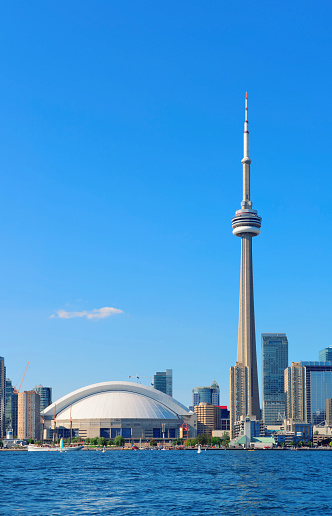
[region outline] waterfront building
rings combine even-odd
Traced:
[[[200,387],[196,387],[192,390],[193,408],[201,403],[206,403],[212,405],[219,406],[220,394],[220,388],[217,382],[214,380],[210,387],[206,387],[202,386]]]
[[[5,362],[3,357],[0,357],[0,438],[6,437],[5,409],[6,401],[6,371]]]
[[[182,424],[187,423],[191,437],[197,436],[197,416],[177,401],[159,390],[144,385],[131,382],[118,382],[114,381],[90,385],[72,392],[58,400],[44,410],[44,428],[52,427],[56,440],[60,437],[78,436],[84,439],[88,438],[103,437],[109,439],[121,435],[128,441],[148,441],[152,439],[171,440],[179,437],[179,429]]]
[[[8,430],[12,430],[13,436],[17,436],[18,407],[18,395],[13,388],[11,380],[7,378],[6,381],[6,398],[5,415],[5,419],[6,433]]]
[[[166,371],[162,372],[158,372],[154,375],[153,386],[156,389],[172,397],[173,393],[173,382],[172,369],[166,369]]]
[[[36,385],[33,389],[40,397],[40,410],[41,412],[50,405],[52,404],[52,388],[48,387],[44,387],[41,385]]]
[[[303,362],[293,363],[292,366],[285,370],[286,415],[286,417],[316,425],[323,424],[326,420],[326,400],[332,398],[332,362]]]
[[[319,352],[319,362],[332,362],[332,346],[328,346],[330,347],[325,348],[320,351]]]
[[[306,444],[311,441],[312,437],[312,424],[294,420],[292,418],[284,420],[284,431],[293,433],[294,436],[293,441],[294,445],[296,445],[300,442]]]
[[[26,391],[18,393],[18,439],[28,439],[39,440],[40,436],[40,396],[33,390],[31,391]]]
[[[212,431],[221,429],[221,417],[220,407],[209,404],[204,402],[200,402],[199,405],[195,405],[195,412],[197,415],[197,430],[198,434],[205,434],[212,435]]]
[[[305,368],[305,421],[314,425],[323,424],[326,419],[326,400],[332,397],[332,362],[310,362],[300,362],[301,366]]]
[[[286,418],[301,421],[305,421],[305,371],[299,362],[293,362],[291,366],[286,368],[284,372],[285,405]]]
[[[249,141],[247,96],[246,94],[245,107],[244,140],[244,150],[242,162],[243,166],[243,197],[240,210],[238,210],[232,220],[233,235],[241,238],[241,258],[240,281],[239,316],[237,358],[236,366],[230,370],[230,386],[231,402],[230,406],[231,427],[243,416],[254,416],[260,421],[260,410],[257,367],[255,326],[253,280],[252,239],[260,233],[261,219],[258,215],[257,211],[253,210],[250,192],[250,168],[251,160],[249,156]]]
[[[284,372],[288,365],[288,340],[285,333],[263,333],[261,336],[261,341],[262,385],[263,421],[265,425],[276,425],[285,419],[285,403],[284,380]]]
[[[332,427],[332,398],[328,398],[327,400],[326,398],[326,424],[328,427]]]
[[[219,406],[220,410],[221,426],[221,430],[228,431],[230,430],[230,412],[227,408],[227,406]]]

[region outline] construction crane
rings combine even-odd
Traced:
[[[136,378],[137,382],[138,383],[142,383],[139,380],[139,379],[144,378],[150,378],[150,379],[153,377],[149,376],[139,376],[136,372],[136,375],[129,375],[128,378]]]
[[[18,389],[17,390],[15,386],[13,389],[14,394],[18,394],[19,393],[21,388],[27,371],[29,364],[29,362],[28,362],[23,375],[20,385]]]

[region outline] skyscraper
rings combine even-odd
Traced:
[[[260,234],[261,220],[256,211],[252,209],[252,202],[250,196],[250,174],[249,141],[247,96],[246,94],[245,107],[244,140],[244,155],[241,161],[243,165],[243,197],[240,210],[236,211],[235,216],[232,220],[233,234],[241,238],[241,261],[238,340],[236,366],[231,368],[230,379],[231,403],[231,425],[242,416],[255,416],[260,420],[260,410],[257,367],[254,306],[252,249],[252,238]],[[241,368],[238,373],[235,368]]]
[[[330,347],[325,348],[320,351],[319,352],[319,362],[331,362],[332,360],[332,346],[328,346]]]
[[[281,424],[285,416],[284,372],[288,365],[288,341],[285,333],[265,333],[261,335],[262,367],[262,384],[263,406],[263,421],[265,425],[276,425]]]
[[[18,439],[31,439],[38,440],[40,437],[40,396],[34,391],[26,391],[18,393]]]
[[[172,396],[172,369],[166,369],[166,371],[161,372],[157,372],[154,376],[154,380],[153,384],[154,388],[169,395],[170,396]]]
[[[0,438],[5,437],[6,433],[5,416],[6,394],[6,373],[5,362],[3,357],[0,357]]]
[[[33,389],[40,397],[40,410],[41,412],[50,405],[52,404],[52,388],[48,387],[44,387],[41,385],[36,385]]]
[[[6,431],[12,428],[14,437],[18,436],[17,435],[17,429],[18,407],[18,395],[13,388],[11,380],[7,378],[6,381],[6,404],[5,409]]]
[[[205,403],[210,404],[215,406],[219,406],[220,400],[219,402],[220,396],[220,390],[219,386],[214,379],[210,387],[195,387],[192,391],[193,408],[201,403]]]

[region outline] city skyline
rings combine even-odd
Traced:
[[[45,5],[38,1],[33,5],[5,6],[0,37],[5,51],[2,55],[0,165],[2,181],[0,192],[1,252],[0,355],[5,358],[8,378],[18,387],[28,360],[30,364],[22,389],[29,390],[37,384],[52,386],[54,399],[83,386],[104,381],[124,381],[134,372],[145,377],[169,367],[173,368],[173,397],[190,406],[192,387],[209,384],[214,377],[220,386],[220,404],[229,405],[229,367],[235,363],[233,351],[237,343],[239,246],[228,225],[242,185],[238,162],[242,150],[243,94],[248,91],[254,135],[250,152],[255,164],[253,183],[255,205],[264,218],[264,232],[255,242],[255,293],[256,333],[286,332],[289,342],[289,362],[316,360],[329,327],[332,248],[328,238],[330,212],[325,192],[331,189],[329,154],[330,113],[327,88],[330,81],[328,27],[332,6],[323,4],[319,10],[304,2],[300,9],[282,1],[277,10],[267,3],[227,5],[171,2],[152,10],[129,2],[127,11],[116,5]],[[251,29],[243,41],[243,32],[248,25]]]

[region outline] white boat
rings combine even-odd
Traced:
[[[82,447],[84,446],[74,446],[62,447],[62,448],[58,446],[53,447],[49,446],[44,446],[32,444],[28,444],[28,451],[31,452],[68,452],[79,451],[84,448]]]
[[[201,447],[202,446],[198,445],[197,453],[201,453]]]

